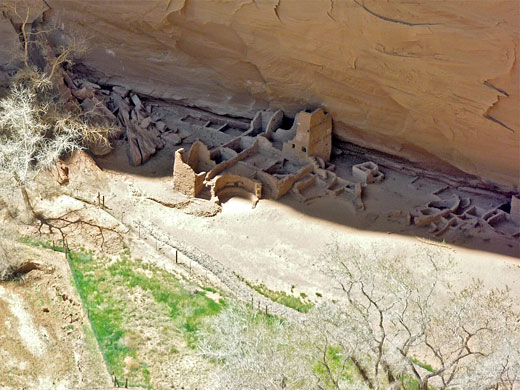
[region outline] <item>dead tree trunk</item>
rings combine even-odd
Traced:
[[[26,211],[30,220],[35,220],[36,218],[36,214],[35,212],[28,193],[27,189],[25,185],[21,185],[20,187],[20,191],[22,196],[25,208]]]

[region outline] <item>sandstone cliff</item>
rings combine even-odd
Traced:
[[[274,107],[294,113],[302,107],[322,107],[332,113],[335,123],[334,134],[343,139],[422,162],[446,162],[464,171],[510,188],[518,188],[520,180],[520,87],[518,59],[520,18],[518,0],[431,1],[427,0],[195,0],[45,0],[51,10],[46,13],[46,19],[83,34],[90,40],[91,51],[84,61],[106,81],[123,85],[153,96],[179,99],[217,112],[248,116],[259,108]]]

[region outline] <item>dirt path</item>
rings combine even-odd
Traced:
[[[26,349],[35,357],[42,357],[46,352],[46,343],[41,339],[48,339],[49,336],[43,327],[37,328],[34,323],[30,314],[29,314],[27,305],[21,297],[14,292],[7,289],[0,285],[0,299],[2,299],[8,304],[7,308],[16,320],[17,324],[18,337],[21,341],[22,345]]]

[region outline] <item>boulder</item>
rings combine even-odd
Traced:
[[[107,155],[111,153],[112,149],[111,145],[109,143],[101,142],[97,141],[99,142],[94,142],[89,144],[88,146],[88,150],[94,155],[99,157]]]
[[[156,128],[160,131],[163,132],[166,130],[166,124],[164,122],[160,121],[159,121],[155,123]]]
[[[134,166],[137,166],[142,164],[149,160],[156,152],[164,147],[164,142],[160,137],[159,131],[154,128],[148,129],[144,129],[133,122],[129,120],[129,124],[127,127],[128,149],[128,153],[130,164]]]
[[[174,145],[178,145],[182,143],[182,138],[178,135],[174,133],[166,133],[162,135],[162,137],[166,143]]]
[[[129,92],[129,90],[123,87],[115,86],[112,89],[114,92],[118,94],[121,98],[125,98],[128,96]]]

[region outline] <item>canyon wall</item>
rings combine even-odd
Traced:
[[[518,56],[520,20],[519,0],[386,0],[46,0],[49,9],[44,18],[86,38],[91,49],[84,61],[103,81],[123,85],[145,94],[176,99],[221,113],[250,116],[258,109],[270,107],[293,113],[302,108],[322,107],[333,115],[335,135],[339,138],[426,164],[446,163],[483,179],[518,191],[520,180],[520,88]]]

